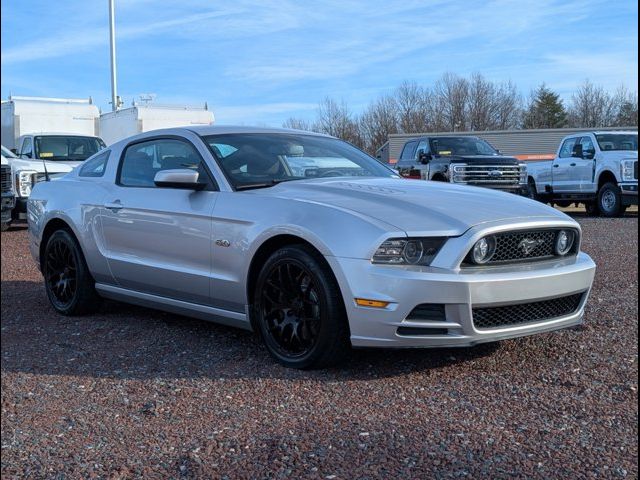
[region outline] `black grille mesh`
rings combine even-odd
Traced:
[[[545,230],[507,232],[496,234],[496,250],[494,255],[487,265],[503,263],[542,260],[555,257],[555,243],[558,232],[562,229],[547,229]],[[570,229],[575,235],[573,247],[570,253],[575,254],[578,246],[579,240],[578,232]],[[471,251],[464,262],[466,266],[474,265],[470,260]],[[526,247],[522,242],[526,242]]]
[[[1,165],[1,186],[2,192],[9,192],[12,190],[11,171],[11,167],[8,165]]]
[[[548,320],[569,315],[577,311],[579,307],[584,293],[579,293],[568,296],[543,301],[498,307],[478,308],[473,308],[473,322],[476,328],[481,329],[487,329],[498,328]]]

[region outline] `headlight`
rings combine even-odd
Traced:
[[[622,179],[627,181],[630,180],[634,180],[635,175],[634,168],[637,161],[635,160],[625,160],[621,162],[621,173]]]
[[[430,265],[435,256],[446,241],[446,238],[410,238],[402,239],[390,239],[384,242],[376,251],[372,259],[372,263],[379,264],[406,265],[419,265],[423,266]]]
[[[18,196],[22,197],[26,197],[30,196],[34,181],[34,178],[37,174],[37,172],[32,170],[21,170],[16,173],[16,191]]]
[[[571,250],[574,244],[575,240],[575,233],[569,230],[562,230],[558,232],[556,237],[555,250],[557,255],[562,256],[568,254]]]
[[[489,236],[480,239],[475,243],[471,252],[470,253],[470,259],[474,264],[480,265],[488,263],[493,257],[495,253],[497,244],[495,236]]]
[[[520,163],[519,165],[519,169],[520,179],[519,177],[520,184],[528,184],[527,167],[526,163]]]

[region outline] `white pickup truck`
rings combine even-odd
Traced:
[[[572,203],[584,203],[589,214],[610,217],[622,215],[628,206],[638,204],[638,133],[633,131],[596,131],[572,134],[563,139],[554,160],[527,163],[529,189],[532,197],[544,202],[567,206]]]

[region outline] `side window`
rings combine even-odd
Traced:
[[[416,141],[413,141],[406,143],[403,149],[398,163],[412,163],[414,159],[413,156],[415,148],[418,142]]]
[[[574,137],[575,138],[570,138],[564,141],[560,150],[559,157],[562,158],[566,158],[571,157],[573,149],[574,146],[578,138]]]
[[[417,146],[414,157],[417,160],[418,151],[422,150],[423,152],[428,153],[429,145],[428,147],[428,142],[425,140],[422,141],[421,140]]]
[[[583,154],[592,156],[595,155],[595,147],[591,137],[587,136],[583,137],[582,137],[580,142],[582,146]]]
[[[108,160],[110,155],[110,151],[105,151],[85,161],[82,166],[80,170],[78,175],[81,177],[102,177],[104,174]]]
[[[32,159],[33,155],[32,141],[31,137],[26,137],[23,142],[20,154],[21,156],[25,156]]]
[[[173,139],[156,139],[131,145],[126,148],[120,167],[118,183],[123,186],[134,187],[156,187],[154,180],[156,174],[161,170],[176,169],[191,169],[199,171],[201,179],[209,180],[209,176],[198,152],[189,142]]]

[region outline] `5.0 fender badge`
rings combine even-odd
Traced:
[[[231,243],[227,240],[221,239],[217,239],[215,242],[216,245],[222,247],[230,247]]]

